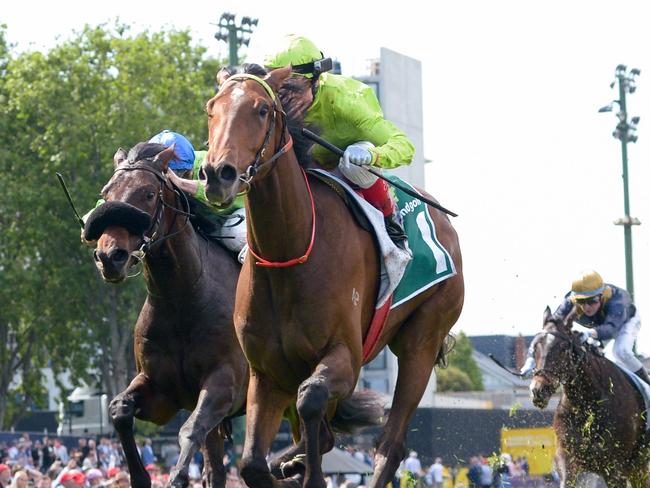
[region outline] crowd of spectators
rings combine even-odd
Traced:
[[[103,487],[125,488],[130,486],[128,473],[124,467],[124,455],[119,443],[102,436],[98,444],[95,439],[79,438],[74,446],[67,445],[59,438],[45,436],[33,439],[26,432],[16,439],[0,442],[0,488],[28,488],[32,487],[43,488],[76,488]]]
[[[39,439],[33,439],[27,434],[22,434],[18,439],[0,443],[0,488],[130,488],[130,479],[120,443],[103,436],[98,442],[91,438],[79,438],[74,446],[66,445],[61,439],[44,436]],[[527,460],[523,458],[514,459],[508,454],[490,458],[480,455],[472,456],[467,463],[445,464],[440,456],[430,464],[423,464],[415,451],[411,451],[401,464],[391,484],[393,488],[514,488],[528,486],[525,482],[529,473]],[[170,471],[178,459],[179,452],[178,443],[171,442],[158,446],[159,457],[155,455],[151,439],[145,439],[138,447],[144,465],[152,480],[152,488],[161,488],[168,484]],[[368,475],[349,474],[327,475],[327,488],[364,488],[369,481]],[[227,473],[226,488],[247,488],[239,474],[237,453],[227,453],[224,459]],[[189,469],[190,488],[202,488],[203,457],[198,452],[191,461]],[[349,446],[345,449],[348,455],[365,464],[372,470],[374,454],[373,450],[364,450]]]
[[[505,453],[498,456],[487,457],[481,454],[472,457],[465,463],[456,461],[453,465],[445,465],[441,457],[437,457],[431,465],[422,465],[415,451],[411,451],[400,467],[397,474],[398,480],[392,484],[397,488],[410,487],[457,488],[515,488],[529,486],[529,467],[527,459],[523,456],[514,460],[509,454]]]
[[[127,488],[131,486],[130,479],[123,451],[119,442],[102,436],[98,442],[93,438],[77,438],[76,444],[70,445],[70,441],[65,442],[60,438],[45,436],[33,439],[29,434],[25,433],[13,440],[0,441],[0,488]],[[151,439],[144,439],[138,447],[139,452],[144,465],[152,480],[152,488],[162,488],[168,484],[170,470],[176,463],[180,452],[177,442],[167,442],[158,447],[160,456],[155,455]],[[226,455],[223,460],[227,470],[226,488],[247,488],[239,476],[238,468],[232,455]],[[198,452],[191,461],[189,466],[190,488],[202,488],[203,457]]]

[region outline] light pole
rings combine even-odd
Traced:
[[[248,46],[253,29],[258,23],[258,19],[246,16],[242,17],[238,26],[235,20],[236,15],[229,13],[223,13],[217,25],[219,29],[214,36],[217,40],[228,42],[229,48],[229,67],[233,68],[238,65],[238,48],[241,44]]]
[[[612,135],[621,141],[622,161],[622,174],[624,189],[624,217],[616,220],[613,224],[624,226],[626,282],[627,290],[634,299],[633,261],[631,225],[641,225],[639,220],[630,216],[629,192],[628,183],[628,167],[627,142],[635,143],[638,139],[636,132],[640,118],[638,116],[628,119],[626,100],[626,94],[636,92],[636,79],[641,70],[634,68],[628,72],[626,65],[618,64],[615,72],[616,80],[611,83],[610,87],[613,88],[618,81],[619,89],[619,99],[600,109],[599,112],[611,112],[614,103],[618,104],[620,110],[617,114],[619,121]]]

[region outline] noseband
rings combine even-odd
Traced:
[[[262,86],[271,99],[272,105],[272,113],[270,123],[265,134],[264,140],[254,159],[239,179],[247,187],[242,193],[247,193],[250,189],[250,184],[252,179],[263,166],[269,165],[288,152],[293,145],[293,140],[290,134],[285,143],[286,127],[286,113],[278,107],[277,98],[276,94],[267,82],[260,77],[250,74],[242,73],[244,74],[235,74],[227,79],[224,85],[232,81],[240,81],[253,80]],[[276,120],[276,113],[280,114],[282,125],[281,134],[281,138],[275,153],[267,161],[262,161],[270,141]]]

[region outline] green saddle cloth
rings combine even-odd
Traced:
[[[432,286],[456,274],[455,266],[449,253],[438,240],[434,223],[426,210],[427,204],[395,187],[391,187],[399,211],[402,217],[410,248],[413,254],[413,258],[408,264],[402,278],[394,292],[391,308],[394,308],[423,292]],[[388,178],[410,188],[419,193],[416,189],[395,175],[388,175]]]

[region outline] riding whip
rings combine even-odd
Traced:
[[[83,220],[77,211],[70,194],[61,174],[58,172],[55,173],[60,183],[68,201],[75,215],[77,222],[80,224],[81,228],[84,228],[85,224]]]
[[[382,175],[380,171],[368,166],[362,165],[356,165],[365,169],[382,180],[419,200],[453,217],[457,217],[458,215],[439,204],[419,194],[413,190],[389,179]],[[343,150],[306,128],[302,128],[303,135],[327,149],[340,157],[344,154]]]

